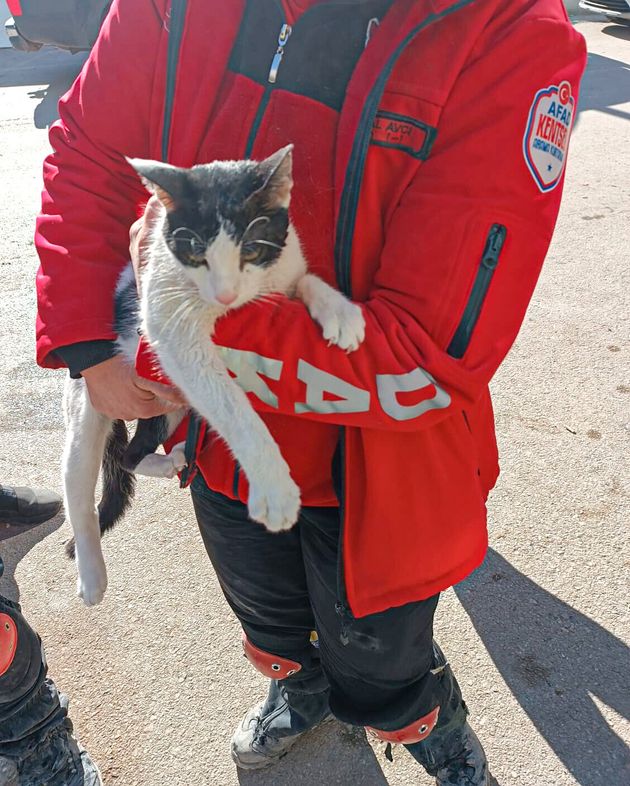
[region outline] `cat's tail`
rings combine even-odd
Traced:
[[[102,497],[98,506],[100,530],[102,534],[115,525],[123,516],[130,506],[135,492],[135,475],[123,468],[123,459],[128,443],[128,432],[123,420],[115,420],[105,448],[102,467],[103,478],[102,485]]]
[[[98,506],[99,522],[101,534],[112,528],[123,516],[130,506],[135,492],[135,475],[123,468],[123,459],[128,443],[128,432],[123,420],[115,420],[112,424],[112,429],[107,440],[102,462],[102,497]],[[75,557],[75,543],[73,538],[66,544],[66,552],[71,559]]]

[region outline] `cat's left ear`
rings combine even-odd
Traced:
[[[292,159],[293,143],[276,152],[258,164],[258,168],[262,173],[265,179],[263,185],[249,198],[263,197],[268,207],[274,208],[279,207],[289,208],[291,190],[293,186],[292,167]]]
[[[174,211],[183,200],[184,196],[186,170],[164,163],[152,160],[125,158],[128,162],[140,176],[145,186],[156,195],[167,211]]]

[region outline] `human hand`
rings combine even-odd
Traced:
[[[141,272],[147,261],[147,252],[150,241],[150,232],[152,223],[161,215],[162,206],[156,196],[151,196],[145,208],[144,214],[132,224],[129,232],[130,240],[130,255],[138,287],[140,289],[141,276]]]
[[[126,420],[145,419],[165,414],[188,405],[180,391],[176,388],[139,377],[132,366],[122,356],[118,355],[83,371],[82,376],[86,382],[91,402],[96,410],[109,418]]]

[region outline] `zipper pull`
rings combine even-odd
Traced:
[[[278,47],[272,61],[268,77],[268,82],[274,84],[276,81],[281,62],[284,55],[284,49],[292,32],[292,27],[286,23],[282,25],[278,39]]]
[[[492,228],[484,251],[483,262],[484,267],[493,270],[496,266],[503,246],[506,238],[507,230],[505,226],[496,223]]]

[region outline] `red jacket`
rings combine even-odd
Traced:
[[[301,302],[245,308],[220,321],[215,338],[235,374],[247,369],[258,390],[249,397],[271,427],[298,481],[308,474],[310,434],[317,425],[341,438],[343,464],[342,601],[358,617],[428,596],[462,579],[482,561],[487,545],[485,500],[499,473],[488,384],[517,335],[549,245],[559,207],[568,142],[586,57],[583,39],[568,22],[561,0],[395,0],[356,65],[338,119],[333,165],[334,267],[339,288],[363,304],[367,327],[365,344],[352,355],[327,346]],[[220,116],[218,101],[245,2],[175,1],[169,16],[166,0],[118,0],[82,75],[61,106],[61,122],[50,131],[54,152],[46,161],[43,213],[38,222],[39,276],[38,360],[46,366],[59,366],[54,349],[85,340],[112,338],[112,294],[116,277],[128,257],[128,229],[146,195],[121,156],[164,157],[180,166],[195,163]],[[218,462],[216,445],[197,456],[200,469],[213,488],[232,494],[232,472],[226,453]],[[299,162],[300,138],[286,139],[278,132],[253,150],[255,157],[292,140]],[[245,155],[245,137],[236,118],[232,158]],[[293,212],[298,232],[302,233],[309,217]],[[251,106],[244,123],[261,107]],[[243,479],[237,492],[247,497]]]

